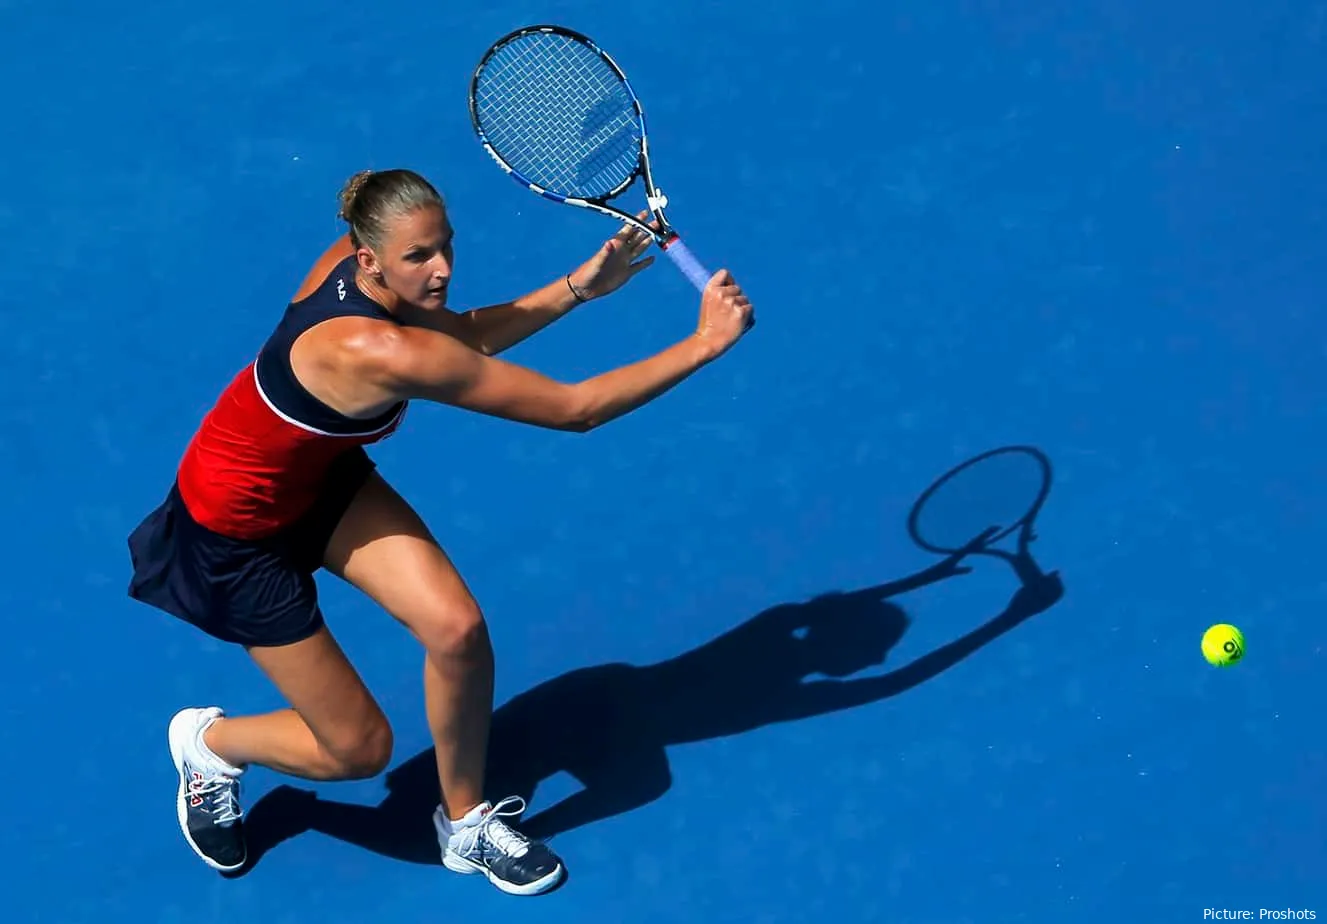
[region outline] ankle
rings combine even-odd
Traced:
[[[220,729],[229,720],[224,716],[219,716],[207,724],[198,735],[198,742],[199,748],[205,756],[213,759],[220,764],[229,772],[241,773],[244,768],[244,762],[233,759],[230,750],[226,745],[227,732]]]
[[[217,736],[217,728],[226,722],[225,716],[221,716],[214,719],[204,726],[198,737],[199,742],[202,747],[213,755],[220,757],[220,751]]]
[[[437,815],[449,830],[456,830],[477,823],[484,813],[480,809],[487,811],[490,806],[486,801],[481,800],[467,803],[463,801],[453,801],[449,804],[445,802],[439,804]]]

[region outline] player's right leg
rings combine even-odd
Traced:
[[[227,717],[219,707],[191,707],[178,711],[171,721],[167,738],[179,776],[177,807],[181,829],[194,852],[215,870],[232,871],[243,866],[246,856],[239,799],[240,778],[247,767],[254,764],[308,780],[340,780],[370,777],[384,770],[391,757],[392,733],[384,715],[324,624],[310,637],[287,645],[249,647],[250,654],[292,707],[260,715]]]
[[[135,529],[128,542],[134,567],[129,595],[193,624],[215,638],[244,646],[284,697],[290,707],[258,716],[227,717],[218,706],[202,704],[179,710],[170,721],[167,737],[171,756],[178,774],[177,805],[180,827],[193,851],[216,870],[233,871],[245,865],[246,853],[239,797],[240,779],[247,765],[256,764],[308,779],[345,779],[377,774],[389,762],[393,736],[384,715],[326,627],[318,605],[313,572],[323,551],[326,535],[367,469],[362,465],[343,479],[305,523],[276,540],[257,542],[235,540],[204,529],[191,518],[176,490]]]
[[[207,746],[228,763],[238,766],[256,764],[288,775],[311,780],[344,780],[370,778],[384,770],[392,753],[392,733],[385,716],[325,625],[308,638],[290,645],[249,648],[250,655],[292,708],[257,715],[224,717],[210,726],[203,738]]]

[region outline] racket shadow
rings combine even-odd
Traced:
[[[833,593],[769,608],[699,647],[654,664],[607,663],[570,671],[517,695],[496,710],[492,722],[488,785],[492,799],[518,794],[531,803],[540,784],[563,773],[580,783],[579,791],[521,820],[521,830],[543,840],[644,806],[664,796],[673,783],[668,748],[868,705],[906,692],[949,669],[1031,617],[1052,607],[1064,594],[1057,572],[1022,583],[1001,611],[965,635],[899,668],[862,677],[854,676],[882,665],[909,628],[909,617],[891,598],[966,572],[962,552],[908,577],[854,591]],[[251,808],[246,819],[250,858],[243,875],[275,844],[306,831],[314,831],[397,860],[428,865],[441,864],[430,815],[437,802],[437,778],[432,747],[399,764],[386,775],[387,796],[375,806],[341,803],[286,785],[273,790]]]

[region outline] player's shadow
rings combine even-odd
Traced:
[[[998,614],[965,635],[899,668],[853,679],[854,675],[883,665],[908,628],[909,618],[891,597],[967,572],[965,549],[920,572],[889,583],[772,607],[699,647],[651,665],[610,663],[573,670],[517,695],[494,712],[491,736],[488,787],[494,800],[516,793],[530,803],[539,784],[563,772],[581,784],[577,792],[519,822],[523,831],[542,840],[645,805],[664,796],[673,781],[667,748],[870,704],[907,691],[944,671],[1061,599],[1063,588],[1057,573],[1041,574],[1023,547],[1019,554],[1019,587]],[[277,843],[305,831],[315,831],[398,860],[434,865],[441,862],[431,816],[439,795],[434,753],[430,746],[386,774],[387,797],[374,806],[335,802],[289,786],[279,787],[252,806],[246,821],[250,856],[246,871]]]

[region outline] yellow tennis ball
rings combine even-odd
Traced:
[[[1241,631],[1233,625],[1225,624],[1212,625],[1204,634],[1201,645],[1204,656],[1208,662],[1216,666],[1225,667],[1232,666],[1243,658],[1245,650],[1245,640]]]

